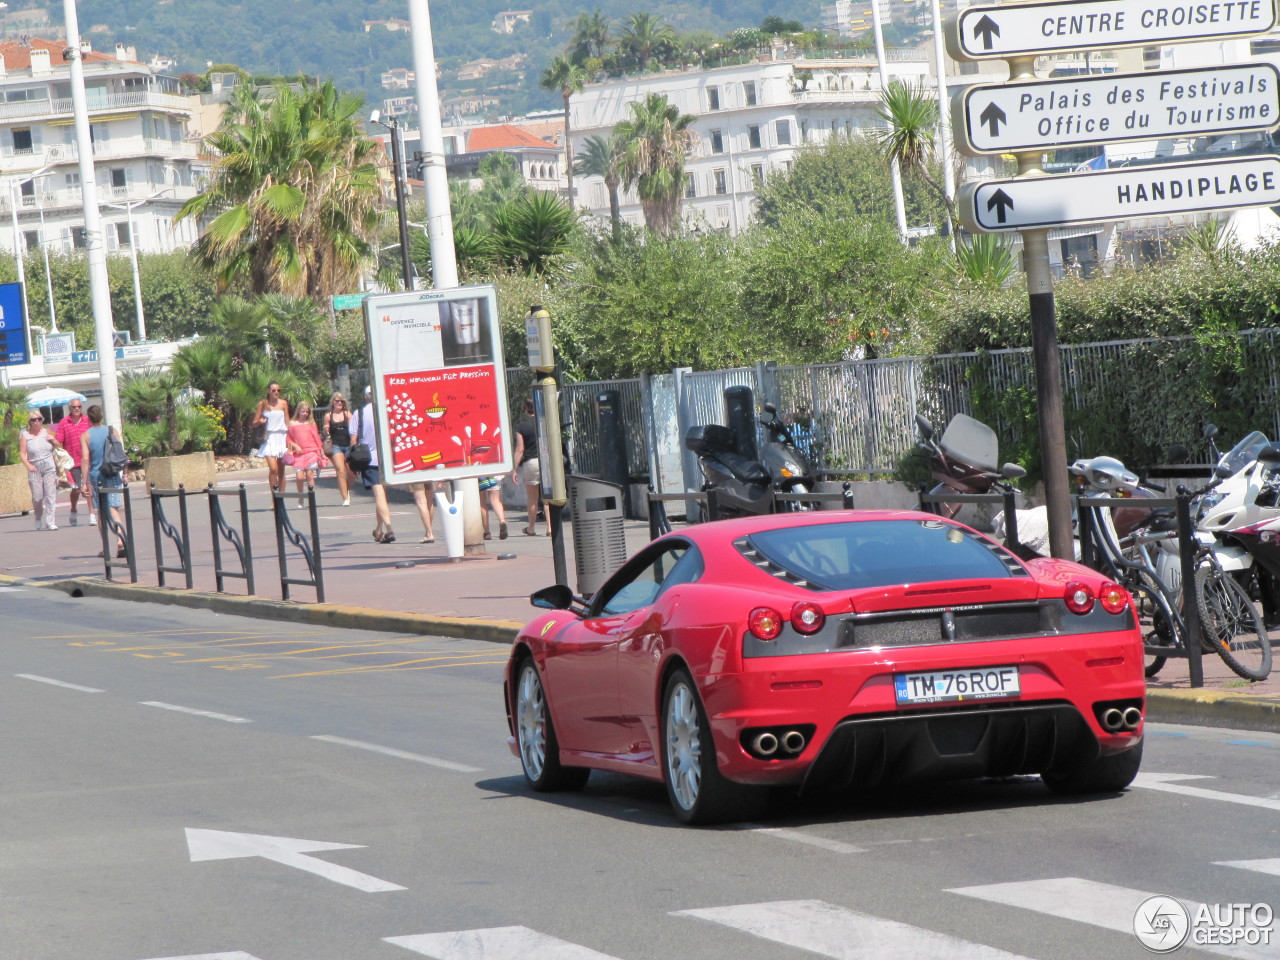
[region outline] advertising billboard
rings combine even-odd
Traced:
[[[506,388],[495,288],[489,285],[367,296],[363,302],[372,368],[379,458],[383,480],[390,485],[497,475],[513,470]]]

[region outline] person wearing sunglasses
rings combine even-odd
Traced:
[[[68,405],[69,413],[58,422],[54,430],[54,436],[71,457],[73,466],[69,472],[72,483],[70,491],[70,525],[74,527],[78,522],[77,504],[80,497],[83,480],[83,465],[81,459],[81,437],[91,426],[83,411],[84,400],[73,400]],[[88,502],[89,522],[91,526],[96,524],[96,516],[93,502]]]
[[[41,413],[34,411],[29,415],[26,427],[20,432],[19,441],[20,458],[27,470],[36,530],[56,530],[57,471],[54,456],[55,449],[62,449],[53,432],[45,424]]]

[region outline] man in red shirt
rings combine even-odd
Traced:
[[[69,404],[69,414],[57,423],[55,437],[71,457],[74,465],[71,473],[73,484],[70,493],[70,524],[74,527],[78,523],[77,504],[81,490],[82,479],[81,447],[81,437],[90,427],[89,419],[83,413],[83,401],[74,398]],[[89,525],[95,525],[97,520],[93,504],[86,495],[86,501],[89,507]]]

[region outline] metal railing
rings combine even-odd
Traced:
[[[184,576],[186,589],[193,589],[194,582],[191,558],[191,545],[187,503],[188,492],[182,484],[176,489],[159,489],[152,483],[150,487],[151,512],[158,582],[159,587],[166,587],[165,573],[176,573]],[[179,507],[179,527],[175,528],[165,515],[164,500],[176,497]],[[174,544],[178,558],[178,566],[166,565],[164,558],[164,546],[166,538]]]
[[[214,570],[217,593],[225,592],[225,579],[229,577],[246,580],[247,594],[251,596],[255,593],[252,550],[249,528],[247,491],[243,483],[235,490],[217,490],[211,483],[206,491],[208,495],[213,543]],[[231,527],[226,521],[219,498],[232,495],[239,500],[240,530]],[[233,548],[240,563],[240,571],[225,568],[223,561],[223,540]]]
[[[323,571],[314,486],[308,486],[305,498],[310,524],[310,536],[305,535],[296,529],[289,518],[286,500],[293,499],[298,495],[279,492],[272,493],[279,563],[282,599],[290,600],[290,585],[310,586],[316,590],[316,602],[324,603]],[[308,568],[309,577],[290,577],[288,569],[288,543],[300,552]]]

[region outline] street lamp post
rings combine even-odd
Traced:
[[[27,356],[31,358],[30,325],[30,309],[26,291],[24,253],[17,211],[18,205],[18,188],[23,184],[34,180],[49,170],[52,164],[47,164],[32,173],[9,176],[7,181],[13,238],[13,248],[17,277],[20,288],[27,333]]]
[[[389,130],[392,150],[393,174],[401,252],[402,268],[405,288],[408,292],[414,289],[413,267],[410,253],[402,165],[402,149],[398,119],[394,114],[389,116],[386,121],[381,120],[381,111],[375,110],[370,114],[370,122],[380,125]]]
[[[122,209],[126,211],[129,240],[129,248],[134,292],[137,339],[141,342],[147,341],[147,335],[138,261],[134,219],[132,215],[134,209],[158,197],[170,188],[166,188],[141,199],[122,203],[105,203],[104,206],[115,209]]]

